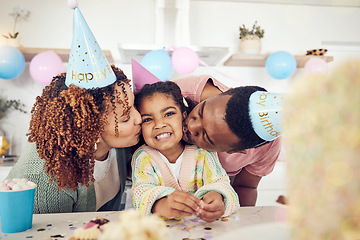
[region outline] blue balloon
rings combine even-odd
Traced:
[[[141,65],[144,67],[162,81],[167,81],[170,77],[172,73],[172,64],[171,59],[169,55],[165,50],[161,49],[157,50],[154,50],[149,52],[143,57],[141,61]]]
[[[25,59],[23,54],[16,48],[9,46],[0,46],[0,78],[5,79],[13,79],[21,75],[25,68]]]
[[[265,65],[265,67],[267,71],[270,76],[276,79],[284,79],[289,77],[295,72],[296,68],[296,61],[295,57],[291,54],[285,51],[278,51],[273,53],[268,56]]]

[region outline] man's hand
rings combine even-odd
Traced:
[[[156,201],[152,209],[152,212],[160,216],[169,218],[169,219],[181,216],[190,216],[196,213],[196,212],[200,207],[200,200],[196,197],[191,194],[184,191],[175,190],[173,193],[167,196]]]
[[[217,192],[213,191],[209,192],[210,193],[205,194],[202,200],[200,209],[197,211],[197,215],[203,220],[207,222],[212,222],[220,218],[224,214],[225,210],[225,208],[222,195]]]

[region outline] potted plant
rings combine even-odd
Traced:
[[[18,37],[19,33],[16,29],[17,23],[22,20],[27,20],[27,19],[29,16],[30,12],[25,8],[21,6],[18,6],[13,9],[13,10],[9,15],[14,18],[14,20],[13,31],[8,33],[9,34],[5,35],[3,34],[2,36],[7,39],[7,45],[14,47],[19,47],[19,39]]]
[[[251,29],[250,31],[243,23],[243,25],[239,27],[240,33],[239,40],[240,38],[239,47],[240,52],[245,53],[249,53],[256,54],[260,53],[261,49],[261,41],[260,39],[264,37],[264,35],[265,31],[258,24],[256,20]]]

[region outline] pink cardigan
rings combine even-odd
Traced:
[[[180,171],[179,181],[174,177],[169,168],[159,154],[158,151],[147,146],[143,145],[134,153],[132,163],[132,174],[133,185],[131,191],[134,207],[145,214],[150,214],[153,205],[157,200],[166,196],[177,190],[182,190],[192,194],[201,199],[207,193],[211,191],[215,191],[219,193],[223,196],[225,205],[225,212],[224,216],[230,215],[239,208],[239,201],[236,193],[230,184],[229,178],[219,162],[216,153],[210,152],[193,145],[187,145],[184,150],[182,163]]]

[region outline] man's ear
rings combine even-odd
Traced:
[[[185,110],[182,114],[183,116],[183,120],[185,120],[187,116],[187,112]]]
[[[225,152],[229,153],[228,154],[236,153],[247,154],[247,151],[245,150],[230,150]]]

